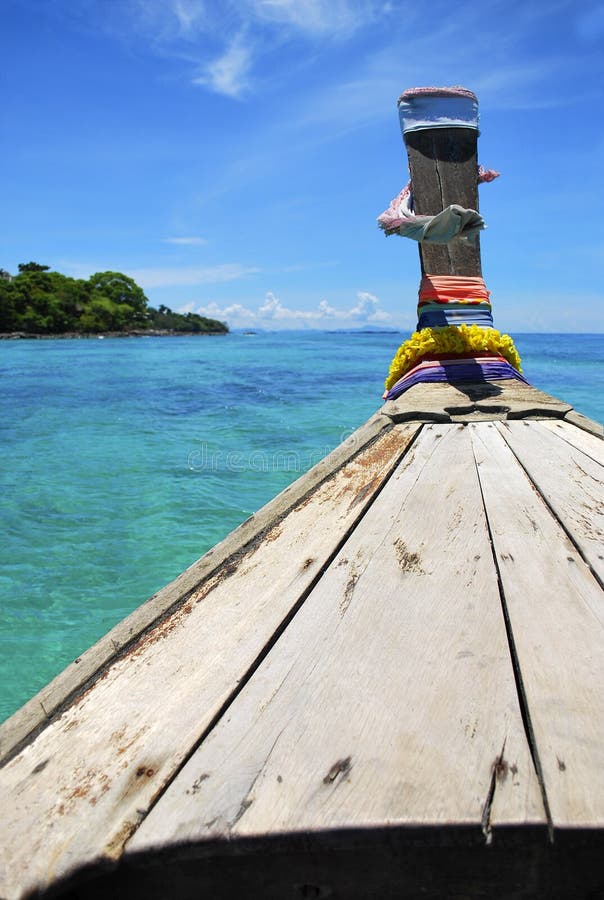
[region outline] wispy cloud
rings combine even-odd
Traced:
[[[207,240],[201,237],[192,236],[188,237],[184,236],[182,237],[170,237],[162,239],[163,243],[181,246],[201,246],[208,244]]]
[[[104,271],[109,269],[122,271],[145,289],[163,287],[196,286],[229,282],[244,279],[258,272],[258,268],[235,263],[228,263],[205,267],[193,266],[163,266],[134,268],[118,265],[108,266],[102,262],[95,265],[65,260],[59,260],[62,270],[71,277],[87,279],[95,272]]]
[[[296,39],[312,49],[313,54],[350,39],[364,27],[392,14],[393,5],[379,0],[226,0],[218,5],[201,0],[130,0],[126,6],[130,20],[129,33],[145,39],[157,53],[192,63],[195,70],[191,77],[192,83],[236,100],[258,84],[258,69],[276,49]],[[103,29],[117,33],[119,17],[112,15],[110,25],[106,21]],[[308,53],[297,53],[297,65],[303,64]]]
[[[298,35],[312,39],[348,37],[367,24],[392,11],[392,5],[378,0],[224,0],[219,4],[202,0],[130,0],[128,6],[136,24],[163,40],[174,40],[180,36],[188,38],[200,34],[224,34],[224,26],[227,21],[231,30],[270,28],[274,37]]]
[[[171,10],[179,25],[181,32],[187,35],[196,30],[206,21],[206,14],[204,0],[172,0],[172,3],[167,3],[166,7]]]
[[[549,60],[543,57],[538,63],[516,64],[504,63],[474,77],[472,88],[478,95],[482,103],[492,109],[511,109],[526,110],[555,108],[566,105],[571,97],[557,94],[553,96],[544,86],[559,72],[564,69],[565,61],[553,58]]]
[[[211,27],[211,18],[208,14],[204,0],[126,0],[121,7],[122,16],[127,15],[134,32],[150,41],[154,45],[174,43],[182,39],[189,41],[203,33]],[[113,28],[118,20],[113,10]]]
[[[388,4],[371,2],[371,0],[248,0],[246,5],[255,18],[262,22],[280,25],[313,37],[322,36],[337,37],[351,35],[361,27],[371,21],[380,13],[388,10]]]
[[[250,87],[249,75],[251,66],[251,47],[241,34],[233,39],[223,54],[210,62],[205,64],[200,75],[193,79],[193,83],[206,86],[215,92],[234,98],[240,98]]]
[[[129,271],[129,275],[145,289],[183,285],[200,285],[222,283],[242,279],[258,272],[257,268],[244,266],[237,263],[224,264],[208,267],[164,267],[142,268]]]
[[[364,122],[372,118],[371,109],[383,108],[383,98],[415,83],[465,83],[508,108],[537,108],[554,103],[547,86],[557,66],[569,67],[554,51],[547,59],[547,41],[541,37],[556,19],[567,18],[569,38],[575,35],[594,46],[604,30],[604,14],[597,2],[579,10],[575,0],[552,0],[547,4],[527,4],[521,0],[484,0],[477,16],[475,3],[460,0],[453,9],[447,0],[434,0],[429,17],[417,4],[384,0],[224,0],[219,4],[206,0],[123,0],[123,4],[108,4],[98,0],[89,0],[67,14],[121,41],[143,41],[154,53],[182,61],[189,81],[216,93],[236,99],[260,87],[274,84],[275,67],[271,64],[286,45],[296,74],[343,49],[344,45],[371,29],[371,53],[345,59],[339,85],[321,84],[336,113],[348,103],[347,113],[357,114]],[[476,51],[461,57],[451,53],[451,48],[467,42],[467,33],[473,33]],[[309,99],[309,109],[318,98],[317,120],[327,119],[329,105],[319,97]],[[536,35],[540,36],[539,54],[529,51]],[[278,75],[284,79],[284,64],[281,55]],[[526,63],[536,55],[544,65]]]
[[[356,302],[349,308],[338,308],[333,306],[326,300],[321,300],[316,308],[310,310],[294,309],[286,306],[274,293],[269,291],[260,305],[255,310],[237,303],[220,306],[214,301],[198,307],[191,303],[180,311],[194,311],[200,314],[227,321],[234,327],[243,327],[254,324],[277,327],[284,327],[300,324],[319,326],[323,324],[342,325],[353,323],[357,325],[372,324],[381,324],[391,320],[391,315],[380,308],[380,301],[376,296],[368,292],[361,291],[357,293]]]

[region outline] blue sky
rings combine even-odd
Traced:
[[[395,107],[399,93],[410,86],[462,84],[478,93],[481,115],[480,162],[503,173],[496,182],[480,187],[480,208],[489,228],[482,236],[483,272],[493,298],[495,325],[504,331],[604,331],[604,177],[604,5],[599,2],[487,0],[483,3],[330,0],[3,0],[1,73],[3,170],[0,266],[16,273],[18,263],[34,260],[79,278],[107,269],[128,273],[144,287],[151,305],[198,311],[229,321],[230,326],[271,328],[414,327],[419,270],[416,244],[397,236],[385,238],[374,221],[407,180],[407,165]]]

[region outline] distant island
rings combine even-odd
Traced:
[[[86,280],[70,278],[35,261],[18,265],[19,272],[16,276],[0,268],[0,337],[27,337],[76,336],[107,334],[124,335],[225,334],[230,330],[225,323],[192,313],[178,314],[162,304],[157,310],[148,306],[148,300],[140,286],[131,278],[119,272],[108,271],[96,273]]]

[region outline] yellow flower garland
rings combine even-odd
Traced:
[[[484,328],[477,325],[460,325],[427,328],[414,332],[409,339],[400,346],[391,364],[385,386],[388,390],[410,369],[426,355],[436,355],[440,353],[454,353],[458,354],[484,352],[501,354],[515,369],[521,372],[521,361],[512,339],[509,335],[501,333],[493,328]]]

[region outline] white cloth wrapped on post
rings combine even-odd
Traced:
[[[416,215],[413,211],[413,200],[410,182],[390,204],[387,210],[378,217],[379,226],[388,234],[396,234],[421,242],[445,244],[455,239],[465,239],[471,242],[475,241],[480,230],[486,227],[485,221],[476,210],[468,209],[456,204],[451,205],[436,215]]]

